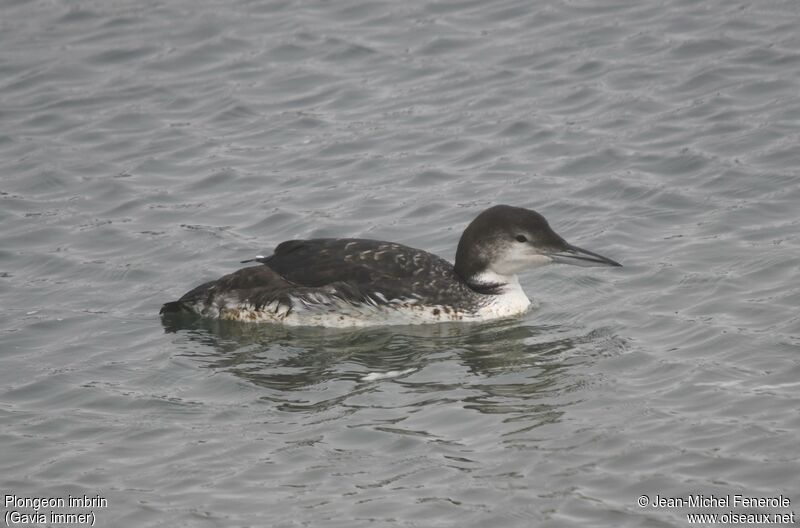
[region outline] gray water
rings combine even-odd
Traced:
[[[23,497],[100,496],[107,505],[57,511],[95,514],[96,526],[276,526],[280,527],[441,526],[687,526],[692,512],[800,513],[800,239],[800,7],[791,1],[445,1],[440,2],[115,0],[2,0],[0,12],[0,493]],[[553,266],[523,274],[520,281],[539,306],[520,318],[492,323],[336,331],[197,321],[165,326],[156,314],[161,304],[292,237],[351,236],[393,240],[453,258],[460,231],[480,210],[499,202],[537,209],[568,241],[624,263],[617,270]],[[639,507],[638,500],[698,495],[788,497],[789,507]],[[34,512],[11,504],[2,511]]]

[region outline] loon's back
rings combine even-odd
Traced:
[[[400,297],[407,293],[409,280],[415,281],[420,288],[425,289],[422,279],[433,281],[439,279],[454,280],[453,264],[431,253],[396,243],[365,239],[330,239],[291,240],[278,244],[272,256],[255,259],[298,286],[317,287],[340,281],[361,285],[365,287],[381,285],[389,289],[401,280],[407,286],[399,290],[383,292],[387,296]]]

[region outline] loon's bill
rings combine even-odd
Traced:
[[[593,252],[574,246],[568,244],[568,248],[559,252],[550,254],[554,262],[588,267],[593,266],[610,266],[621,267],[621,264],[613,260]]]
[[[516,276],[522,270],[556,262],[584,266],[622,266],[618,262],[568,243],[551,229],[544,217],[532,210],[500,204],[483,211],[465,229],[459,242],[454,264],[425,251],[390,242],[353,238],[292,240],[279,244],[271,255],[243,261],[259,263],[198,286],[177,300],[163,305],[161,314],[192,313],[211,318],[305,326],[331,326],[335,327],[432,323],[446,321],[484,321],[523,313],[531,305]]]

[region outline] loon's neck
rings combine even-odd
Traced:
[[[516,275],[502,275],[489,270],[484,270],[465,279],[466,284],[473,290],[478,293],[490,295],[502,295],[512,290],[517,290],[522,291],[518,279]]]
[[[474,276],[468,284],[473,291],[484,294],[483,301],[484,305],[479,309],[479,313],[489,318],[504,317],[515,315],[525,312],[532,303],[523,290],[516,275],[502,275],[487,270],[478,275]]]

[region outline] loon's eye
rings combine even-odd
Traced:
[[[522,243],[527,242],[527,238],[523,235],[520,234],[515,237],[517,241]]]

